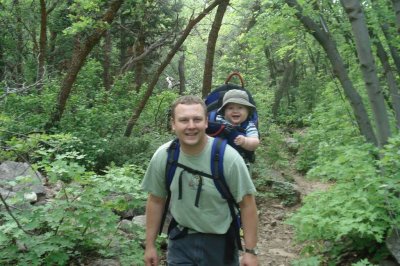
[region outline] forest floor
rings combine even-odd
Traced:
[[[301,245],[295,242],[292,227],[286,224],[285,223],[285,219],[302,205],[301,201],[295,205],[290,207],[284,206],[279,199],[260,197],[257,201],[259,212],[259,243],[258,241],[259,263],[260,266],[290,266],[292,261],[301,258]],[[311,192],[318,190],[326,190],[329,185],[325,183],[311,180],[307,180],[300,174],[290,169],[290,174],[298,191],[300,192],[300,199]]]

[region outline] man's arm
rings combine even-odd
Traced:
[[[147,266],[159,265],[159,259],[156,248],[155,243],[161,222],[162,216],[164,210],[165,204],[165,199],[150,194],[147,200],[146,209],[146,233],[145,254],[144,258],[145,264]]]
[[[249,194],[244,196],[241,202],[239,203],[241,211],[241,218],[244,236],[244,240],[245,248],[250,249],[254,249],[257,244],[258,224],[258,220],[257,209],[254,195]],[[258,261],[257,256],[245,252],[242,257],[241,264],[243,266],[254,266],[258,265]]]

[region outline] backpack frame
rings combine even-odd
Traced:
[[[235,148],[242,156],[245,160],[249,162],[254,163],[255,159],[255,152],[246,150],[241,147],[234,144],[234,139],[239,135],[245,135],[245,129],[250,121],[254,122],[254,123],[258,129],[258,114],[256,109],[250,113],[248,119],[239,126],[234,126],[226,124],[216,120],[218,113],[218,109],[222,106],[224,94],[228,91],[234,89],[245,91],[247,93],[250,103],[256,106],[254,99],[251,94],[248,90],[244,88],[244,82],[242,76],[238,72],[234,72],[229,75],[224,84],[212,91],[204,100],[207,107],[208,119],[208,127],[205,132],[210,136],[215,137],[219,137],[227,139],[229,145]],[[233,76],[237,76],[241,82],[241,86],[234,84],[229,83],[229,82]]]

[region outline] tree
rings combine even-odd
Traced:
[[[174,45],[160,65],[157,69],[151,80],[149,84],[142,100],[139,104],[133,111],[132,115],[128,121],[124,136],[129,137],[131,134],[133,128],[152,93],[162,73],[163,72],[186,39],[189,34],[196,24],[200,22],[204,17],[224,0],[215,0],[206,8],[194,19],[190,19],[186,27],[181,34]]]
[[[179,80],[179,95],[183,95],[183,94],[186,90],[186,85],[185,68],[185,52],[183,51],[181,56],[180,56],[178,64]]]
[[[103,79],[104,87],[106,91],[110,91],[111,89],[112,82],[111,71],[111,59],[112,43],[112,39],[111,35],[109,31],[108,30],[105,34],[103,48],[104,54],[103,52],[104,57],[103,62]]]
[[[398,15],[397,13],[395,19],[393,16],[392,10],[389,11],[390,7],[386,1],[371,0],[372,6],[376,14],[379,25],[382,31],[386,41],[386,44],[389,48],[390,53],[397,71],[397,75],[400,75],[400,58],[399,49],[397,43],[398,29],[396,34],[396,31],[394,26],[396,19]],[[393,8],[397,8],[397,4],[393,4]]]
[[[16,16],[17,23],[16,24],[17,43],[16,47],[17,52],[16,69],[16,75],[15,79],[17,83],[21,84],[23,80],[23,66],[24,64],[23,59],[24,43],[23,39],[22,22],[22,17],[20,4],[19,0],[15,0]]]
[[[395,76],[393,73],[392,68],[389,61],[389,58],[378,36],[375,35],[371,29],[370,34],[374,44],[376,48],[376,53],[382,65],[389,89],[391,102],[389,100],[389,105],[393,110],[395,115],[397,128],[400,129],[400,98],[399,89],[397,85]]]
[[[125,73],[132,70],[134,74],[134,87],[136,92],[139,92],[143,83],[147,83],[151,74],[161,57],[159,47],[172,43],[180,27],[179,12],[181,8],[180,1],[160,1],[144,0],[130,3],[130,7],[124,9],[121,20],[120,27],[121,34],[120,38],[120,50],[121,66],[120,73]]]
[[[210,93],[212,84],[212,80],[214,60],[215,51],[216,43],[218,38],[218,34],[221,27],[222,21],[228,5],[230,0],[223,0],[218,7],[215,16],[211,29],[209,33],[208,41],[207,46],[207,50],[205,62],[203,78],[202,95],[203,98]]]
[[[368,142],[378,145],[378,143],[365,107],[359,94],[355,89],[349,77],[343,60],[339,53],[335,42],[328,32],[322,29],[309,17],[303,14],[303,10],[296,0],[284,0],[291,7],[295,8],[295,15],[299,21],[303,24],[306,29],[320,44],[324,49],[328,58],[332,65],[334,73],[341,83],[345,96],[349,101],[356,119],[360,132]]]
[[[400,33],[400,0],[392,0],[393,9],[395,14],[396,14],[396,18],[397,32]]]
[[[46,7],[46,3],[44,0],[40,0],[40,12],[41,16],[40,25],[39,50],[38,61],[37,73],[37,77],[36,79],[38,83],[38,89],[41,89],[43,85],[43,80],[45,72],[45,66],[47,54],[47,22],[48,16],[54,9],[58,3],[58,1],[54,2],[53,5],[48,8]]]
[[[382,90],[379,84],[378,77],[371,49],[371,43],[363,12],[359,0],[340,0],[347,14],[352,27],[361,70],[364,78],[366,88],[368,93],[368,97],[371,104],[378,134],[378,146],[382,147],[387,141],[391,134],[390,130],[389,121]]]
[[[44,0],[40,0],[41,21],[40,26],[40,34],[39,47],[38,66],[37,77],[37,81],[41,81],[43,79],[45,71],[46,48],[47,42],[47,18],[48,12],[46,9],[46,4]],[[42,86],[42,82],[39,82],[39,88],[40,90]]]
[[[49,122],[45,124],[45,129],[49,130],[60,122],[62,116],[69,96],[71,92],[72,88],[77,76],[85,61],[88,55],[93,48],[99,41],[106,31],[108,29],[101,23],[111,24],[119,9],[123,2],[123,0],[115,0],[110,3],[110,5],[108,9],[101,18],[97,27],[93,29],[89,35],[83,43],[78,42],[74,50],[68,70],[62,82],[56,105],[53,111]]]
[[[282,81],[277,89],[274,94],[274,100],[272,108],[272,115],[275,120],[277,118],[278,114],[279,107],[284,94],[288,94],[288,91],[290,86],[293,82],[293,80],[295,77],[296,66],[295,62],[287,62],[283,75]]]

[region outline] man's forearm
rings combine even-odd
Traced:
[[[241,212],[241,216],[243,228],[245,247],[250,249],[255,248],[257,244],[258,224],[258,220],[257,209],[255,201],[254,196],[250,195],[246,195],[243,200],[240,204]]]
[[[146,248],[149,247],[154,246],[160,226],[165,204],[165,199],[153,196],[154,195],[149,195],[149,197],[147,201],[146,210]]]

